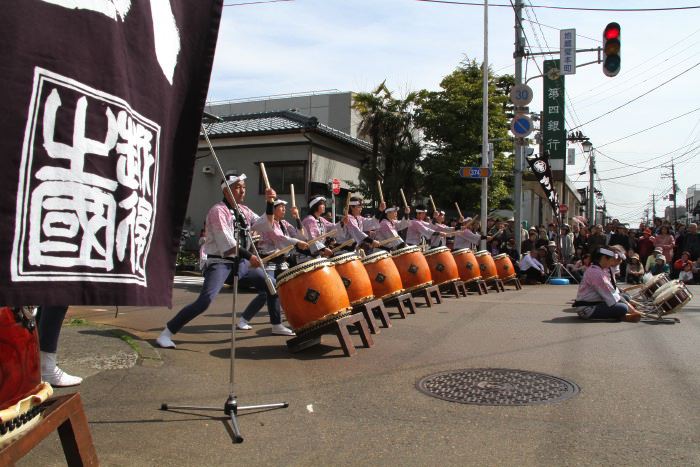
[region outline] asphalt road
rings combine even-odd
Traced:
[[[121,308],[115,319],[113,309],[73,308],[69,316],[87,320],[89,325],[66,327],[63,334],[59,358],[65,368],[87,377],[80,388],[98,455],[103,465],[193,465],[519,465],[700,465],[700,308],[699,287],[692,287],[697,297],[678,315],[680,324],[584,322],[564,310],[577,289],[573,286],[528,286],[524,290],[449,300],[431,309],[423,307],[405,320],[394,319],[392,328],[382,330],[371,348],[359,347],[355,357],[345,357],[333,336],[324,336],[322,344],[293,355],[287,351],[285,337],[271,335],[266,313],[255,318],[252,331],[236,333],[235,392],[241,405],[289,401],[286,409],[242,412],[238,419],[246,442],[234,446],[222,411],[159,411],[160,403],[222,406],[228,394],[231,292],[221,294],[209,310],[176,336],[177,350],[154,349],[149,346],[174,312],[197,296],[197,281],[176,285],[173,308]],[[473,368],[506,368],[538,372],[570,380],[580,387],[580,393],[565,401],[527,406],[486,406],[461,404],[430,397],[415,389],[418,380],[436,372]],[[97,354],[104,341],[123,342],[123,352],[138,351],[140,358],[133,365],[95,370],[84,356]],[[58,437],[53,434],[18,465],[33,466],[64,465]],[[253,295],[238,294],[243,307]],[[113,337],[125,332],[131,339]]]

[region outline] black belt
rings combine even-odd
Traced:
[[[574,307],[585,306],[595,306],[606,303],[602,301],[595,302],[585,301],[574,301],[573,305]]]

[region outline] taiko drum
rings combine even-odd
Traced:
[[[343,283],[351,305],[358,305],[374,299],[373,289],[367,272],[357,254],[353,253],[346,253],[333,257],[331,260]]]
[[[471,249],[467,248],[452,251],[453,257],[457,266],[458,274],[463,282],[468,283],[481,279],[481,272],[475,256]]]
[[[461,279],[458,269],[457,264],[450,250],[446,247],[439,247],[428,250],[425,254],[425,257],[429,266],[434,284],[440,285]]]
[[[475,256],[482,276],[484,280],[498,278],[498,272],[494,260],[492,256],[489,251],[484,250],[476,252]]]
[[[285,312],[289,324],[297,331],[305,329],[324,321],[331,320],[350,309],[349,299],[342,280],[332,263],[325,259],[314,259],[291,268],[281,273],[277,279],[278,292],[281,305]]]
[[[403,292],[403,286],[399,272],[391,256],[388,252],[383,251],[368,255],[361,260],[366,270],[371,283],[372,289],[375,296],[381,299],[387,299],[399,295]]]
[[[517,276],[511,260],[509,256],[505,253],[493,256],[493,260],[496,266],[498,277],[503,280],[511,279]]]
[[[419,246],[409,246],[391,252],[392,257],[400,276],[403,288],[406,292],[410,292],[432,284],[431,270],[427,261]]]

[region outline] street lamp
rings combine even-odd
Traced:
[[[594,186],[594,178],[595,170],[594,161],[593,144],[588,140],[582,141],[582,146],[585,153],[589,154],[589,184],[588,207],[588,213],[589,227],[595,225],[595,209]]]

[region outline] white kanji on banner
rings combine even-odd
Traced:
[[[150,0],[155,43],[155,52],[157,60],[168,82],[172,85],[174,72],[177,64],[177,59],[180,49],[180,38],[178,29],[169,0]],[[92,11],[100,13],[116,21],[124,21],[131,8],[131,0],[43,0],[44,2],[71,9],[79,9]]]

